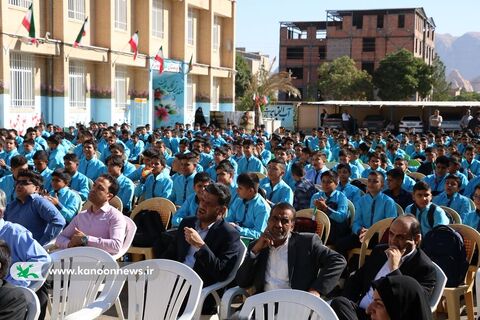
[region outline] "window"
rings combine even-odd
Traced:
[[[29,8],[32,2],[32,0],[9,0],[8,3],[8,4],[25,8]]]
[[[222,19],[216,16],[214,18],[213,31],[212,29],[213,35],[213,50],[217,52],[220,47],[221,29],[220,20]]]
[[[308,38],[308,34],[307,30],[301,30],[300,36],[301,37],[299,38],[304,40]]]
[[[373,75],[374,71],[374,62],[362,62],[361,69],[366,71],[371,75]]]
[[[319,49],[319,59],[323,60],[326,59],[326,46],[320,46]]]
[[[210,111],[219,111],[219,97],[220,87],[218,78],[213,78],[212,89],[212,95]]]
[[[405,15],[401,14],[399,15],[398,16],[398,28],[404,28],[405,26]]]
[[[85,0],[68,0],[68,17],[72,19],[83,21],[85,18]]]
[[[375,50],[375,38],[363,38],[363,52],[374,52]]]
[[[115,15],[114,20],[115,28],[118,29],[123,30],[127,30],[127,0],[115,0]]]
[[[352,26],[354,26],[358,29],[362,29],[363,27],[363,15],[358,13],[353,13]]]
[[[294,68],[289,68],[289,73],[290,73],[292,78],[295,79],[303,79],[303,68],[301,67],[296,67]]]
[[[377,28],[383,28],[384,26],[384,15],[377,15]]]
[[[114,94],[115,102],[115,107],[118,108],[122,109],[126,109],[127,105],[127,74],[126,70],[121,68],[117,68],[115,71],[115,90]]]
[[[82,108],[86,108],[86,99],[85,72],[85,68],[83,64],[79,62],[71,61],[69,67],[69,103],[70,107]]]
[[[196,12],[191,8],[189,8],[188,11],[188,35],[187,33],[188,38],[187,41],[189,45],[195,45],[195,32],[196,16]]]
[[[192,115],[194,111],[194,101],[193,96],[194,98],[193,82],[191,76],[187,76],[187,92],[186,107],[186,111],[187,115]]]
[[[10,89],[11,103],[12,107],[35,107],[34,80],[34,61],[33,56],[29,55],[12,52],[10,55],[10,71],[11,85]]]
[[[316,32],[316,39],[325,39],[326,37],[326,29],[317,29]]]
[[[162,0],[153,0],[152,13],[152,35],[159,38],[163,38],[164,36],[164,1]]]
[[[303,60],[304,51],[304,48],[302,47],[290,47],[288,48],[287,49],[287,59]]]

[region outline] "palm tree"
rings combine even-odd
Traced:
[[[256,127],[262,124],[262,112],[269,101],[276,100],[276,96],[278,92],[284,92],[297,97],[301,96],[300,92],[297,88],[293,86],[291,74],[284,71],[276,73],[272,73],[272,67],[275,61],[274,58],[268,71],[263,65],[260,70],[251,77],[248,87],[245,93],[244,99],[247,99],[252,106],[252,108],[255,114],[255,125]]]

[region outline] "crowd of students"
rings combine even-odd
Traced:
[[[467,132],[424,134],[409,132],[393,135],[390,131],[372,132],[361,130],[351,135],[341,130],[321,128],[313,129],[307,137],[301,132],[286,132],[282,135],[271,134],[263,127],[247,132],[245,128],[229,125],[225,128],[183,124],[152,130],[149,125],[131,129],[128,124],[109,126],[105,123],[90,123],[89,127],[80,125],[65,132],[54,125],[41,123],[21,135],[14,129],[0,129],[0,188],[5,194],[6,206],[1,219],[24,226],[41,246],[55,240],[60,249],[83,244],[97,246],[113,254],[117,253],[123,241],[125,227],[107,201],[117,194],[123,204],[123,214],[129,215],[137,202],[156,197],[168,198],[179,208],[172,218],[172,225],[184,235],[183,219],[197,216],[209,184],[224,186],[213,193],[220,197],[225,191],[228,195],[225,213],[219,216],[242,237],[254,240],[251,248],[264,249],[273,240],[268,227],[274,208],[281,204],[290,204],[282,212],[312,208],[323,211],[330,218],[331,232],[327,243],[335,248],[329,255],[340,254],[346,257],[349,250],[360,246],[368,229],[378,221],[398,215],[398,207],[418,220],[419,231],[424,237],[434,226],[450,223],[450,217],[440,206],[447,206],[458,212],[462,222],[480,231],[480,128]],[[94,205],[87,210],[92,216],[78,214],[87,199]],[[279,288],[274,280],[279,274],[270,274],[269,288]],[[320,293],[327,294],[334,286],[322,289]],[[98,224],[98,211],[105,222]],[[355,216],[348,204],[354,204]],[[261,247],[257,239],[264,239]]]

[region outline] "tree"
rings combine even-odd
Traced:
[[[451,99],[449,92],[450,87],[450,83],[447,82],[445,72],[446,68],[444,64],[441,60],[438,54],[434,59],[432,64],[433,70],[433,76],[432,74],[433,82],[433,86],[432,101],[446,101]]]
[[[293,86],[291,76],[288,72],[284,71],[276,73],[272,73],[271,70],[276,60],[273,60],[268,71],[263,65],[251,78],[248,87],[242,100],[242,104],[249,105],[251,110],[255,111],[255,126],[262,124],[262,112],[268,103],[277,99],[278,92],[284,92],[292,95],[296,97],[300,97],[300,92],[297,88]]]
[[[480,101],[480,93],[476,92],[468,92],[463,89],[462,89],[459,95],[452,98],[450,99],[453,101]]]
[[[237,53],[236,56],[236,73],[237,71],[235,78],[235,94],[237,98],[242,98],[244,95],[248,87],[250,79],[252,75],[250,70],[245,59],[241,55]]]
[[[372,96],[373,87],[370,75],[366,71],[357,69],[355,61],[347,56],[343,56],[334,60],[330,63],[323,63],[318,70],[319,81],[318,86],[323,99],[326,100],[364,100]]]
[[[411,52],[405,49],[401,49],[388,55],[381,61],[379,66],[374,75],[373,80],[374,85],[378,88],[378,96],[383,100],[407,100],[418,92],[421,97],[427,97],[431,92],[433,80],[433,67],[426,65],[420,58],[415,58]]]

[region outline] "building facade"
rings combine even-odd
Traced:
[[[20,130],[32,125],[40,119],[63,126],[73,125],[78,122],[87,123],[92,120],[112,123],[130,122],[133,126],[152,122],[155,127],[171,125],[177,122],[188,123],[193,121],[196,108],[201,107],[208,119],[209,110],[220,110],[233,111],[235,54],[235,0],[104,0],[100,1],[90,0],[0,0],[0,42],[4,46],[0,61],[0,127],[14,127]],[[32,2],[36,32],[37,44],[32,44],[21,24]],[[74,48],[73,44],[87,16],[89,25],[78,47]],[[135,59],[128,40],[138,31],[138,54]],[[163,73],[158,72],[159,64],[154,58],[161,47],[165,61]]]
[[[252,74],[256,74],[262,67],[266,69],[267,71],[270,67],[270,60],[269,55],[264,54],[260,52],[250,52],[246,51],[246,48],[242,47],[237,47],[236,49],[236,53],[245,59],[249,69]]]
[[[300,89],[304,100],[309,99],[316,100],[320,98],[318,91],[318,75],[317,70],[320,64],[331,61],[342,56],[348,56],[354,60],[358,68],[372,73],[378,67],[381,60],[387,55],[403,48],[412,52],[414,56],[423,59],[426,63],[431,64],[435,56],[434,40],[435,36],[435,22],[426,15],[423,8],[408,8],[404,9],[346,10],[339,11],[333,10],[327,11],[326,21],[308,22],[280,22],[280,51],[279,70],[291,72],[294,85]]]

